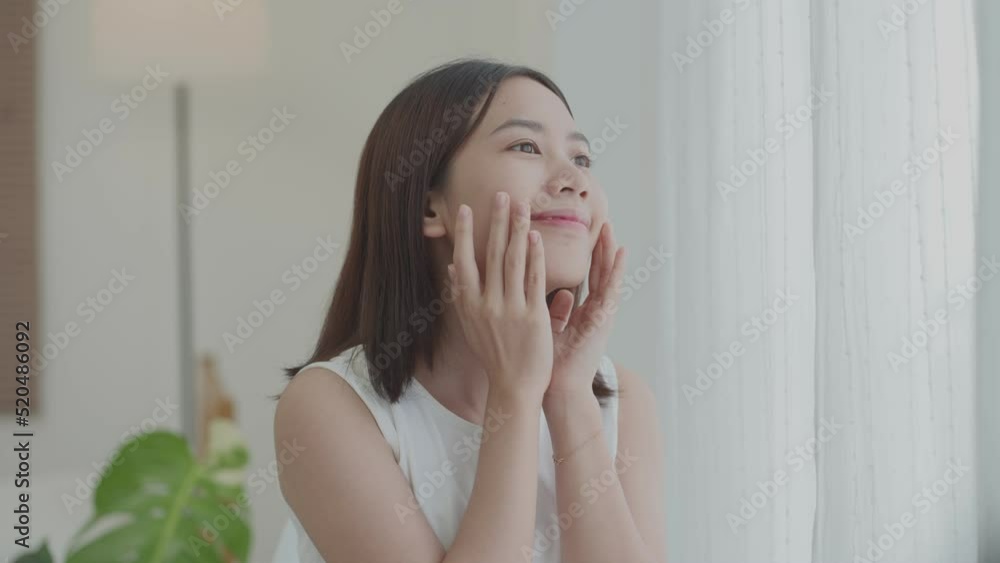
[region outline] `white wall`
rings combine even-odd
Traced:
[[[253,162],[243,162],[243,171],[193,222],[195,326],[198,353],[215,353],[228,390],[236,397],[239,422],[251,446],[251,470],[263,469],[274,459],[272,433],[274,402],[267,397],[281,391],[284,381],[279,368],[303,360],[314,344],[343,256],[326,261],[295,293],[281,280],[282,272],[311,253],[317,236],[346,244],[357,161],[365,138],[379,111],[410,77],[450,58],[469,55],[492,56],[549,68],[544,19],[525,18],[534,11],[527,0],[510,3],[474,3],[440,0],[403,1],[403,9],[349,65],[338,47],[388,2],[314,2],[270,3],[272,51],[269,69],[257,77],[191,84],[194,124],[192,185],[201,186],[230,159],[244,159],[236,150],[243,138],[268,124],[272,109],[285,107],[297,116]],[[157,399],[179,401],[172,101],[167,87],[158,88],[123,122],[110,109],[111,101],[137,84],[143,73],[139,68],[134,81],[112,83],[93,74],[89,5],[72,1],[46,27],[40,41],[39,121],[42,309],[37,338],[74,320],[83,325],[76,305],[108,284],[114,269],[124,268],[137,278],[51,362],[42,381],[43,410],[34,414],[35,443],[32,456],[34,538],[50,537],[57,553],[64,554],[66,541],[88,514],[89,502],[69,515],[60,500],[116,448],[127,429],[153,416]],[[287,513],[275,482],[253,498],[254,561],[268,561]],[[60,182],[48,165],[104,117],[114,118],[117,127],[80,166]],[[288,298],[245,344],[229,354],[221,337],[274,289],[282,289]],[[179,431],[183,414],[177,411],[162,426]],[[0,465],[13,466],[10,448],[3,448]],[[10,528],[0,532],[4,545],[13,545]],[[0,424],[3,432],[14,431],[6,417]]]

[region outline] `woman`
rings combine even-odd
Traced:
[[[665,559],[660,491],[663,464],[653,398],[643,380],[603,355],[624,271],[624,248],[617,248],[608,219],[607,198],[590,169],[589,149],[558,86],[538,71],[481,60],[453,61],[419,76],[390,102],[375,124],[361,155],[349,249],[316,350],[307,364],[288,369],[291,380],[279,401],[275,418],[275,449],[296,441],[303,452],[280,473],[281,491],[293,511],[301,561],[439,563],[537,561],[662,563]],[[580,301],[584,281],[589,285],[587,299]]]

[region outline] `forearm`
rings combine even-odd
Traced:
[[[575,563],[618,561],[625,563],[653,563],[654,557],[643,541],[632,518],[618,475],[626,471],[635,460],[631,452],[621,452],[614,458],[608,453],[608,442],[602,431],[602,420],[600,406],[588,388],[576,395],[545,399],[544,408],[555,455],[566,459],[555,466],[556,472],[558,513],[570,516],[569,525],[562,529],[560,537],[563,559]]]
[[[542,399],[521,394],[491,390],[487,402],[487,412],[503,413],[494,429],[484,428],[483,440],[479,453],[475,483],[455,541],[444,559],[446,563],[465,563],[472,561],[487,563],[519,561],[523,560],[520,546],[531,545],[533,538],[537,497],[538,469],[538,438]]]

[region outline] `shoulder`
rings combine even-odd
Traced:
[[[379,438],[395,458],[399,457],[399,439],[395,426],[392,405],[375,391],[369,378],[364,356],[357,346],[346,350],[330,360],[313,362],[301,369],[287,385],[277,404],[274,423],[276,444],[280,443],[279,436],[294,434],[326,444],[336,439],[354,442],[362,435],[370,439]],[[352,433],[350,438],[344,438],[343,433]]]
[[[621,390],[619,417],[620,436],[616,462],[616,466],[631,515],[643,540],[655,557],[654,561],[666,561],[666,550],[662,532],[666,526],[665,512],[662,505],[663,477],[665,470],[665,457],[663,437],[657,413],[655,396],[647,380],[634,372],[616,364]]]
[[[656,397],[648,381],[637,373],[615,362],[614,365],[618,380],[617,394],[618,398],[618,408],[617,417],[619,429],[620,445],[635,445],[636,441],[643,441],[651,439],[659,440],[659,417]]]
[[[344,379],[343,374],[328,367],[315,366],[302,370],[289,382],[277,403],[274,422],[275,449],[281,448],[286,440],[296,439],[307,448],[311,445],[323,449],[350,442],[359,442],[362,436],[373,437],[380,433],[379,425],[369,407],[356,390]]]
[[[295,375],[278,401],[274,422],[275,453],[279,464],[278,479],[281,494],[324,561],[402,561],[404,552],[413,555],[414,559],[440,561],[443,554],[431,528],[416,505],[406,515],[414,514],[414,518],[404,518],[399,511],[408,509],[413,494],[408,481],[394,456],[395,452],[383,437],[374,416],[382,416],[382,411],[370,411],[366,403],[333,362],[320,362],[319,366],[307,366]],[[401,520],[388,537],[376,532],[395,516]]]
[[[292,378],[279,398],[275,413],[275,435],[293,430],[299,430],[304,426],[309,426],[331,417],[331,413],[337,413],[337,418],[342,421],[346,418],[356,418],[359,423],[363,421],[367,409],[361,399],[344,378],[342,373],[338,373],[327,367],[316,367],[305,368]]]
[[[617,377],[619,398],[622,403],[627,402],[631,404],[640,404],[649,407],[655,407],[655,397],[651,387],[647,381],[640,375],[616,362],[611,362]]]
[[[358,394],[341,375],[325,367],[309,367],[299,372],[289,383],[277,403],[273,426],[275,455],[283,461],[283,452],[290,449],[301,452],[297,457],[303,461],[291,464],[279,473],[279,486],[287,500],[304,498],[304,490],[317,485],[310,467],[339,467],[351,463],[351,457],[355,452],[363,450],[388,462],[393,460],[395,452],[382,436],[378,423],[368,407]]]

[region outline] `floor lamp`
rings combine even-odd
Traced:
[[[172,84],[171,121],[174,136],[175,204],[172,210],[177,236],[177,272],[179,385],[183,432],[193,446],[199,449],[199,367],[196,357],[193,256],[192,233],[200,217],[189,218],[182,210],[190,205],[194,176],[193,149],[194,125],[192,100],[193,84],[209,86],[211,92],[226,91],[230,96],[246,77],[258,75],[267,67],[270,42],[268,17],[264,0],[243,0],[236,6],[220,11],[217,3],[196,0],[95,0],[91,3],[94,53],[98,74],[131,87],[140,81],[147,66],[158,66],[168,73]],[[210,94],[200,98],[208,107],[214,100]]]

